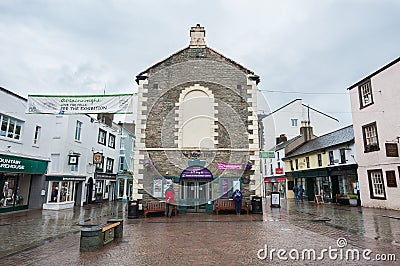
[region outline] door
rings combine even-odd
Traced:
[[[207,203],[212,197],[212,184],[209,180],[195,179],[190,180],[184,180],[180,182],[182,187],[181,192],[181,205],[185,206],[188,212],[205,212]]]

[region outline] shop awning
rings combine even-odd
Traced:
[[[198,166],[192,166],[187,168],[181,173],[180,178],[203,178],[212,179],[213,177],[212,173],[206,168],[205,168]]]
[[[264,180],[265,183],[281,183],[286,182],[286,177],[282,176],[278,177],[265,177]]]
[[[0,172],[26,173],[31,174],[44,174],[46,173],[48,161],[46,160],[36,159],[16,156],[6,155],[0,154]]]

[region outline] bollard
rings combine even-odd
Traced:
[[[114,219],[110,219],[106,222],[111,224],[119,222],[121,223],[119,225],[115,227],[114,232],[114,238],[122,238],[123,236],[123,219],[113,218]]]
[[[95,251],[102,247],[103,245],[103,237],[102,228],[97,226],[93,226],[91,227],[85,227],[81,229],[80,247],[80,251],[82,252],[86,252]]]

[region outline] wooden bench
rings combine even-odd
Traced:
[[[162,201],[149,201],[151,202],[146,202],[144,206],[144,217],[146,218],[148,213],[152,213],[163,212],[165,213],[166,207],[166,202]],[[177,209],[176,205],[174,205],[173,210],[174,215],[177,216]]]
[[[217,216],[219,213],[219,211],[224,210],[235,211],[235,205],[234,200],[230,199],[217,199],[215,202],[215,209]],[[248,215],[249,211],[247,206],[243,201],[242,205],[241,210],[245,210]]]

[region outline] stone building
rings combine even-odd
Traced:
[[[231,196],[232,190],[237,187],[241,189],[247,203],[253,195],[261,195],[261,178],[259,172],[259,147],[257,111],[257,84],[261,79],[251,71],[207,46],[205,42],[205,29],[198,24],[190,29],[190,45],[150,67],[136,76],[138,86],[138,110],[136,138],[136,147],[134,161],[134,178],[133,199],[144,200],[163,199],[165,191],[173,182],[178,205],[190,211],[200,212],[205,210],[206,204],[217,198]]]

